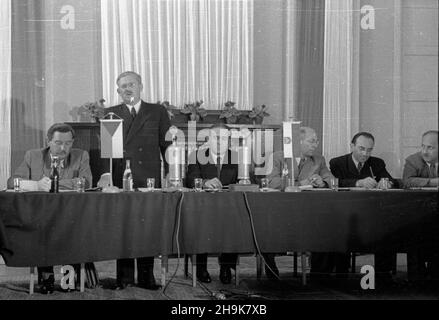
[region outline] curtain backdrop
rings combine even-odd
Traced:
[[[142,75],[144,87],[144,100],[152,102],[167,100],[179,107],[197,100],[203,100],[207,109],[220,109],[228,99],[234,101],[239,109],[251,109],[253,96],[252,86],[253,49],[253,0],[213,0],[172,1],[168,0],[133,0],[129,1],[101,0],[103,94],[109,105],[115,105],[119,100],[116,90],[115,80],[120,73],[127,70],[134,70]]]
[[[46,129],[45,110],[45,25],[40,21],[44,20],[44,2],[29,0],[21,0],[19,1],[11,1],[12,7],[12,76],[11,81],[12,85],[11,94],[11,132],[12,142],[11,146],[12,158],[12,172],[16,169],[23,159],[24,153],[29,149],[42,147],[44,143],[44,137]]]
[[[298,74],[298,97],[297,110],[295,113],[296,119],[302,121],[302,125],[312,127],[315,131],[321,140],[323,128],[323,82],[324,52],[325,4],[325,0],[301,0],[298,7],[300,19],[300,32],[298,48],[298,66],[297,70]],[[317,152],[321,152],[322,148],[321,143],[318,147]]]
[[[326,158],[330,159],[336,156],[348,153],[350,150],[349,146],[352,135],[358,130],[359,124],[358,116],[359,112],[358,75],[359,56],[358,52],[359,30],[359,20],[358,1],[354,0],[341,1],[337,0],[327,0],[325,14],[325,35],[324,44],[325,48],[324,65],[323,138],[323,153]]]
[[[6,181],[10,175],[11,153],[10,115],[11,101],[11,0],[0,0],[0,190],[6,188]],[[0,263],[3,261],[0,257]]]

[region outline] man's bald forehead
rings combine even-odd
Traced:
[[[433,131],[428,131],[423,134],[422,139],[423,140],[425,140],[423,139],[427,137],[430,138],[436,138],[436,143],[438,140],[438,131],[435,131],[431,130]]]
[[[315,130],[309,127],[301,127],[300,130],[300,134],[302,139],[306,139],[305,138],[313,135],[317,135],[316,134]]]

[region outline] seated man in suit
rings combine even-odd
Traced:
[[[196,159],[196,164],[188,164],[188,169],[186,177],[187,186],[191,188],[194,187],[194,178],[203,178],[203,188],[208,189],[220,189],[224,186],[237,183],[238,174],[237,153],[229,150],[230,130],[225,124],[215,124],[210,129],[207,147],[203,153],[204,159],[195,154],[190,155],[190,159]],[[223,253],[219,256],[220,270],[220,279],[223,284],[229,284],[231,281],[231,268],[236,268],[237,258],[237,254],[231,253]],[[207,254],[197,254],[197,278],[201,281],[207,283],[211,282],[210,276],[207,270]]]
[[[286,159],[289,169],[293,164],[295,176],[294,179],[296,185],[311,185],[315,188],[327,188],[330,184],[330,180],[333,176],[327,167],[326,162],[324,157],[315,153],[319,143],[316,132],[312,128],[306,127],[300,127],[300,160],[298,164],[296,159]],[[281,175],[284,163],[284,155],[282,151],[278,151],[273,154],[273,165],[267,167],[272,168],[272,172],[267,177],[269,181],[269,186],[272,188],[281,189]],[[274,254],[264,254],[264,258],[267,264],[265,267],[265,271],[268,278],[273,279],[277,279],[279,272],[276,266],[274,258]]]
[[[360,187],[368,189],[379,188],[385,188],[383,178],[388,178],[390,187],[398,187],[397,181],[387,172],[385,162],[379,158],[371,156],[375,142],[373,135],[367,132],[360,132],[353,136],[351,143],[351,153],[336,158],[330,159],[330,169],[334,176],[338,178],[340,187]],[[396,254],[383,251],[375,253],[375,269],[377,281],[386,282],[392,282],[390,271],[396,259]],[[349,257],[347,254],[345,257],[346,261],[344,265],[348,265]]]
[[[87,152],[83,150],[72,148],[74,140],[75,133],[72,127],[63,123],[58,123],[53,125],[48,129],[47,136],[48,147],[40,149],[29,150],[25,153],[24,160],[16,170],[13,176],[8,179],[8,187],[13,188],[13,178],[18,177],[22,179],[21,184],[22,191],[42,191],[49,192],[51,185],[50,175],[52,159],[53,156],[58,156],[60,160],[59,179],[59,189],[74,189],[74,180],[80,177],[85,178],[85,188],[92,187],[92,176],[89,164],[89,156]],[[52,293],[54,289],[54,274],[52,266],[38,268],[42,276],[43,284],[40,290],[42,294]]]
[[[411,155],[406,158],[403,173],[403,183],[405,188],[418,187],[438,187],[438,131],[432,130],[425,132],[422,136],[422,142],[421,151]],[[438,253],[433,253],[426,250],[413,249],[407,253],[408,275],[409,280],[423,280],[428,273],[434,278],[439,277],[439,257]],[[426,268],[425,261],[428,261]]]

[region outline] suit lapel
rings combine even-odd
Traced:
[[[123,138],[125,144],[128,134],[128,133],[132,124],[132,118],[127,106],[124,103],[116,107],[116,112],[115,112],[123,121]]]
[[[43,150],[43,160],[44,164],[43,169],[43,176],[47,176],[48,177],[50,176],[51,166],[51,160],[49,150],[51,149],[47,148]]]
[[[142,101],[139,111],[132,124],[129,130],[127,135],[126,142],[127,143],[131,140],[143,125],[146,120],[151,116],[147,106],[145,105],[147,104]],[[131,113],[130,116],[131,118]]]
[[[302,180],[307,178],[315,172],[314,163],[313,159],[311,157],[307,157],[300,173],[299,172],[298,180]]]
[[[361,174],[358,171],[357,167],[356,167],[354,162],[352,158],[352,153],[348,155],[347,156],[347,163],[348,171],[355,176],[359,176]],[[365,163],[362,170],[364,169]]]

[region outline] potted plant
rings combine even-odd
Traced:
[[[270,116],[270,114],[266,112],[267,107],[264,105],[260,106],[257,106],[252,109],[249,114],[249,118],[253,119],[253,124],[262,124],[264,116],[265,117]]]
[[[104,111],[105,107],[104,102],[106,101],[103,99],[101,99],[95,102],[88,102],[84,104],[80,107],[80,111],[84,113],[95,122],[98,122],[98,119],[100,119],[104,117],[105,113]]]
[[[173,120],[175,116],[175,111],[179,109],[175,106],[170,104],[169,101],[159,102],[161,101],[159,101],[156,103],[165,107],[168,113],[169,120]]]
[[[207,112],[204,108],[200,108],[203,103],[202,99],[199,101],[194,102],[196,103],[189,104],[185,104],[184,108],[179,111],[182,113],[188,115],[190,120],[193,121],[199,121],[203,119],[207,114]]]
[[[241,112],[234,107],[235,103],[236,102],[229,101],[225,103],[225,106],[221,113],[219,117],[221,119],[225,119],[225,122],[229,124],[233,124],[237,122],[238,119],[241,114]]]

